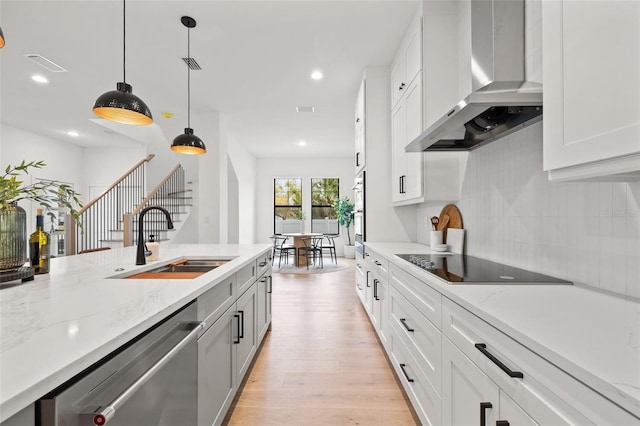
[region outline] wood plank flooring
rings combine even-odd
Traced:
[[[273,310],[272,329],[268,334],[250,372],[225,421],[229,425],[414,425],[419,424],[396,379],[354,288],[354,260],[340,259],[349,263],[349,268],[338,272],[308,275],[273,274]]]

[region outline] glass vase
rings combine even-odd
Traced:
[[[28,261],[27,254],[27,244],[26,211],[15,203],[0,208],[0,272],[3,272],[15,270],[24,265]]]

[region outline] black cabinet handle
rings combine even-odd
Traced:
[[[402,91],[400,90],[403,90],[406,85],[405,83],[401,83],[401,84],[398,89],[398,90]]]
[[[382,266],[382,265],[379,261],[375,260],[374,259],[374,264],[376,264],[378,266]]]
[[[366,285],[367,287],[371,287],[369,283],[369,277],[370,271],[367,271],[366,276]]]
[[[504,420],[499,420],[497,421],[496,422],[496,426],[510,426],[510,423],[508,421]]]
[[[406,319],[405,318],[401,318],[399,319],[402,324],[408,332],[414,332],[415,330],[409,327],[406,323]]]
[[[399,193],[402,194],[402,176],[400,176],[399,179]]]
[[[513,371],[510,369],[503,363],[499,360],[486,349],[486,344],[482,343],[475,343],[475,347],[481,352],[508,375],[513,378],[518,378],[523,379],[523,373],[518,371]]]
[[[374,282],[374,294],[373,296],[375,300],[379,301],[380,299],[378,298],[377,289],[377,285],[379,281],[378,279],[374,279],[373,284]]]
[[[234,340],[233,343],[235,344],[239,344],[240,342],[240,317],[238,314],[234,314],[234,318],[238,319],[237,320],[238,331],[238,335],[237,340]]]
[[[399,365],[403,374],[409,383],[410,382],[414,382],[414,379],[410,378],[407,373],[405,369],[406,364],[401,363]]]
[[[359,156],[360,152],[357,152],[356,155],[356,166],[359,166],[360,165],[359,160]]]
[[[356,118],[356,123],[360,122],[360,118],[358,118],[360,117]]]
[[[269,286],[267,292],[269,294],[273,293],[272,292],[273,287],[272,284],[272,276],[267,277],[269,278]]]
[[[262,267],[266,266],[268,262],[264,261],[266,262],[262,262],[258,265],[261,267]]]
[[[492,404],[489,402],[481,402],[480,405],[480,426],[486,426],[486,410],[492,408]]]
[[[244,311],[240,310],[237,312],[241,315],[241,319],[239,323],[239,338],[244,338]]]

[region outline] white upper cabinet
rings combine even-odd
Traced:
[[[365,80],[363,79],[356,99],[355,114],[355,170],[356,174],[364,169],[366,160],[365,155],[366,155],[365,132]]]
[[[544,170],[549,171],[549,180],[616,179],[640,178],[640,1],[576,1],[542,1],[544,116]]]
[[[422,69],[422,24],[421,17],[417,16],[412,23],[405,36],[391,66],[391,89],[392,107],[396,105],[411,83]]]
[[[422,62],[422,24],[421,13],[418,13],[408,29],[392,64],[391,87],[392,108],[391,112],[392,138],[391,144],[392,160],[392,179],[391,183],[392,195],[392,202],[396,205],[413,204],[423,202],[423,153],[406,153],[404,149],[406,145],[423,131],[423,111]]]

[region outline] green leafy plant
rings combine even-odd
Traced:
[[[48,216],[54,221],[55,215],[51,211],[53,208],[64,207],[68,209],[70,214],[80,223],[78,211],[76,207],[81,208],[82,204],[78,198],[79,194],[68,184],[52,180],[46,180],[42,179],[35,183],[25,186],[24,182],[17,178],[21,175],[28,175],[30,169],[40,169],[46,166],[46,163],[42,161],[34,161],[26,162],[23,160],[19,165],[15,166],[10,165],[5,168],[4,174],[0,176],[0,209],[17,202],[21,200],[30,200],[44,207]]]
[[[349,230],[354,218],[354,204],[350,202],[347,196],[344,196],[340,198],[335,200],[333,204],[333,208],[335,209],[338,223],[346,228],[347,232],[348,240],[348,245],[352,245]]]

